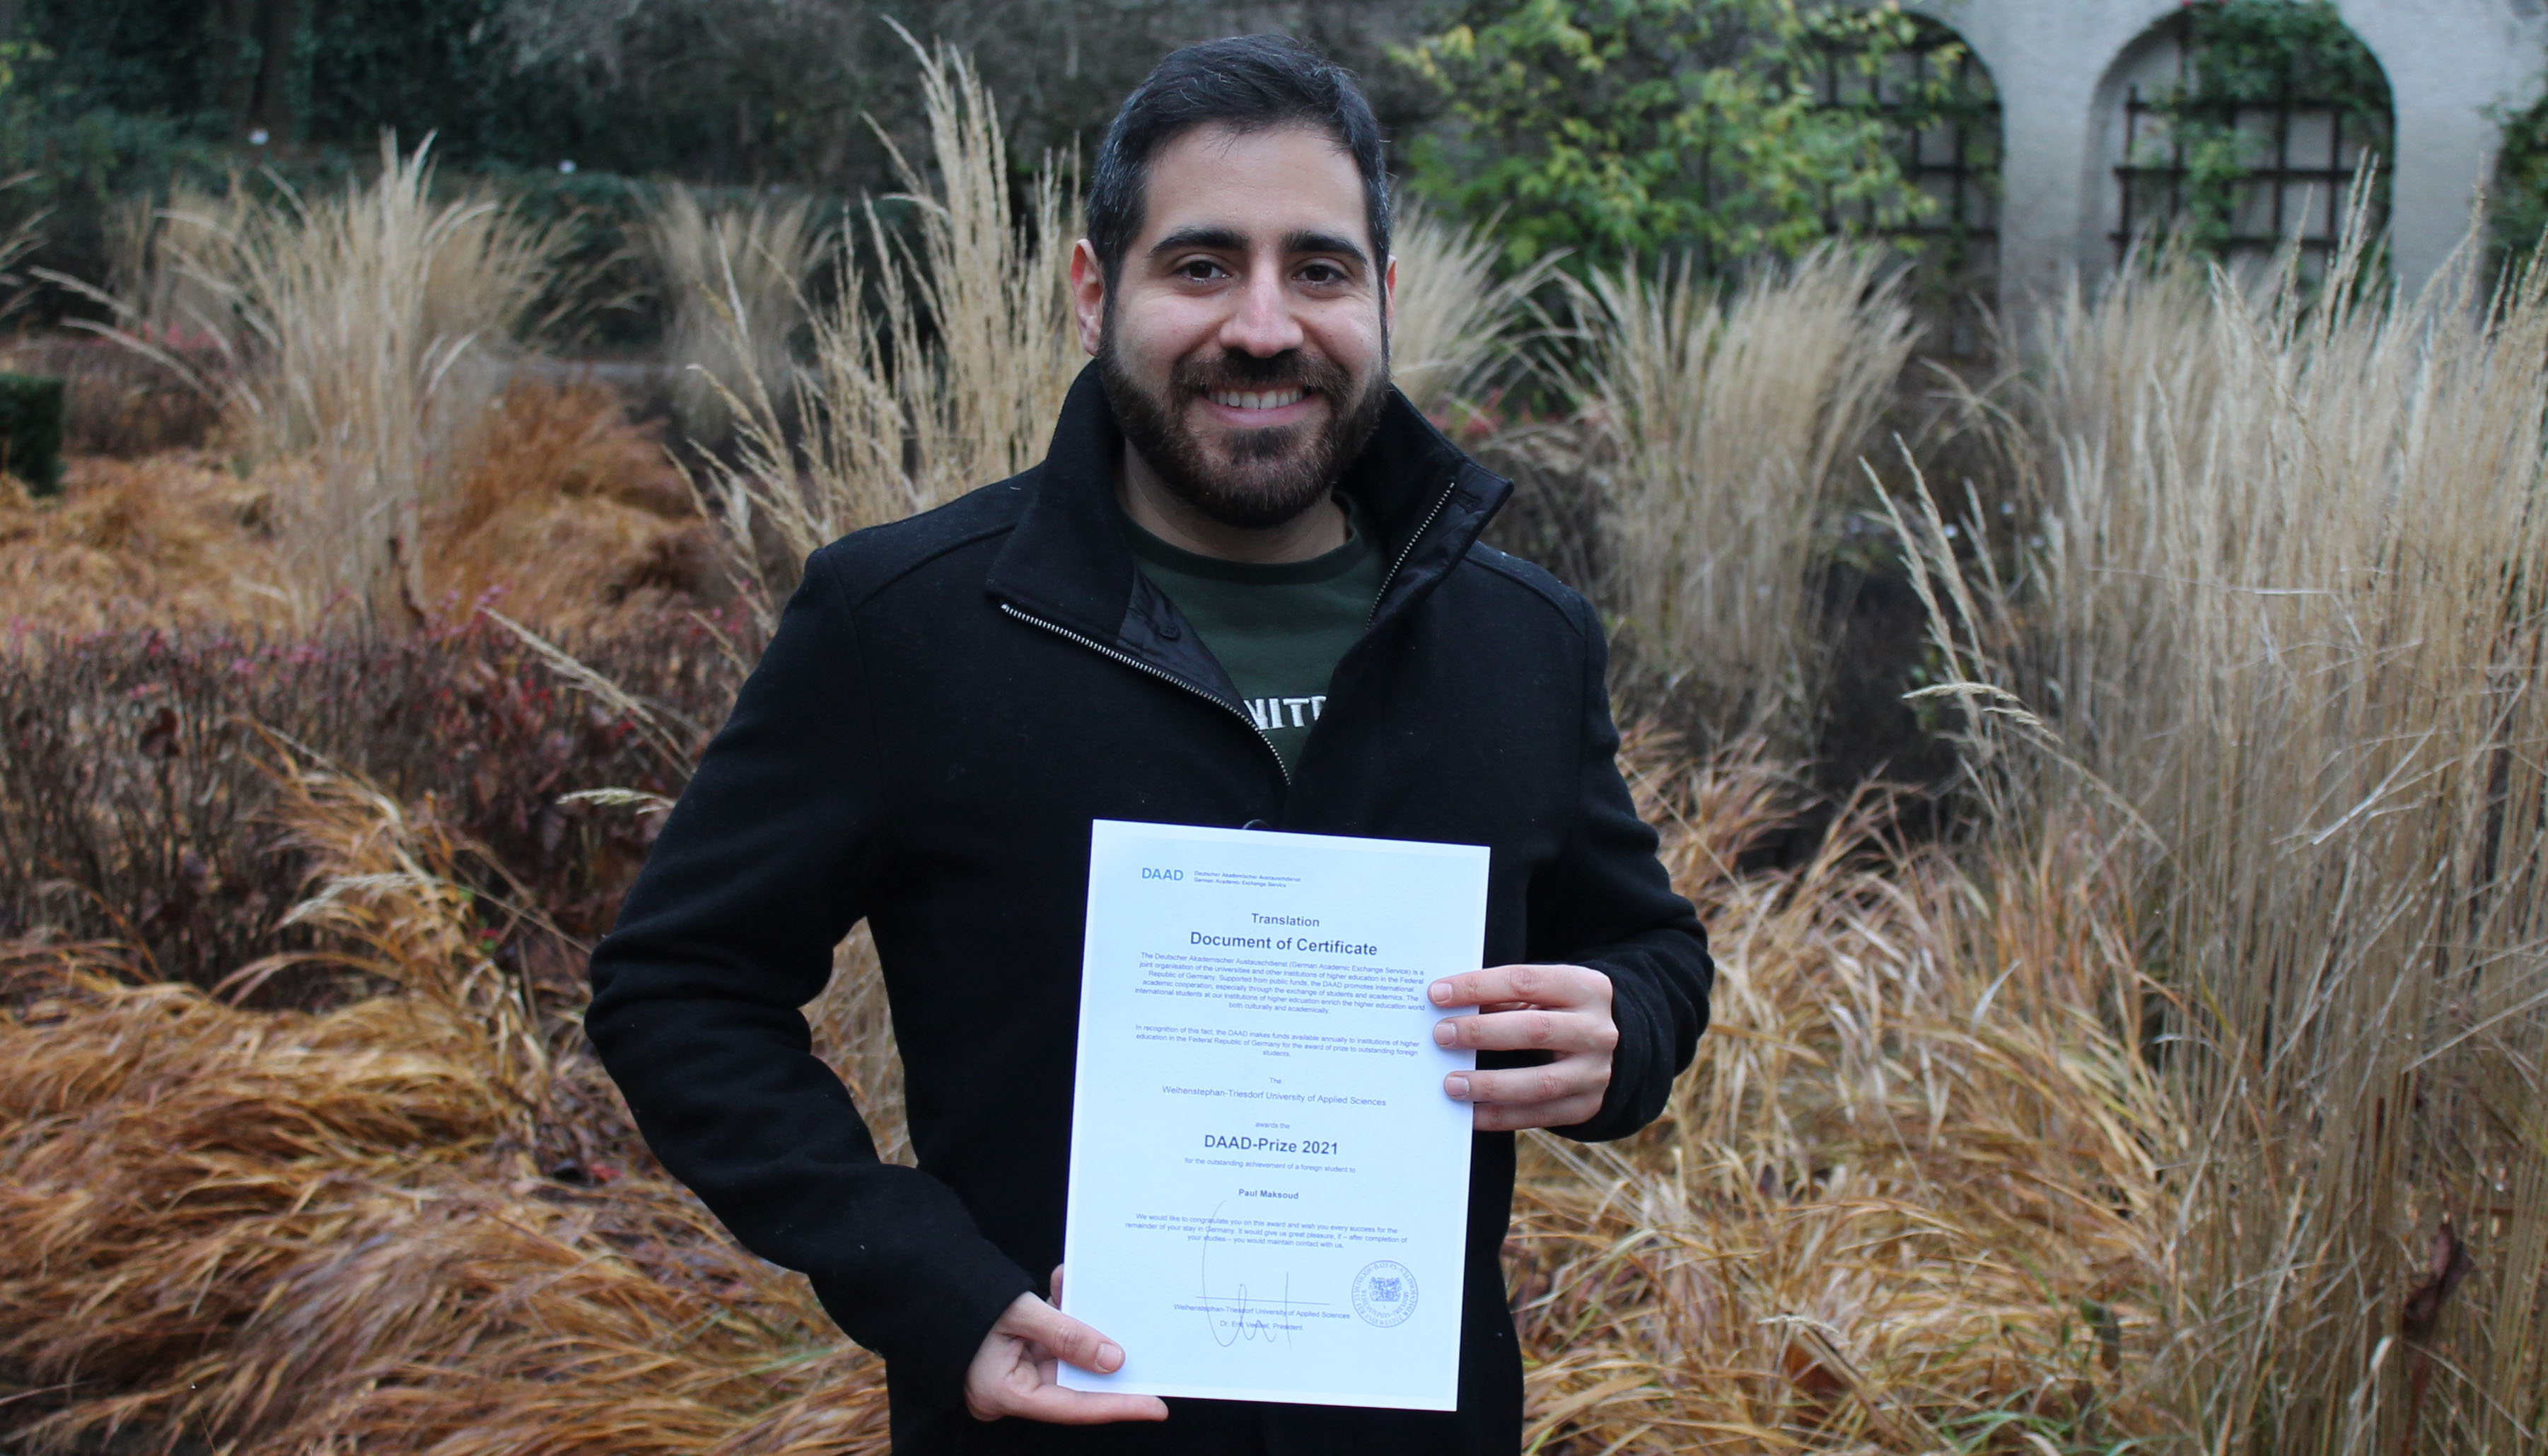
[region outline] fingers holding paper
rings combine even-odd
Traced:
[[[1164,1419],[1168,1413],[1164,1403],[1153,1397],[1076,1392],[1055,1384],[1058,1367],[1064,1363],[1105,1374],[1121,1367],[1124,1351],[1087,1323],[1072,1319],[1033,1294],[1022,1294],[1001,1314],[968,1366],[964,1391],[966,1406],[976,1418],[988,1421],[1013,1416],[1051,1423],[1082,1424]],[[1062,1269],[1055,1268],[1053,1280],[1055,1298],[1059,1298]]]
[[[1547,1051],[1551,1059],[1541,1066],[1450,1073],[1444,1091],[1453,1099],[1474,1104],[1474,1126],[1480,1131],[1510,1131],[1533,1127],[1564,1127],[1590,1120],[1599,1109],[1610,1078],[1618,1033],[1611,1012],[1611,983],[1606,975],[1584,966],[1519,964],[1491,967],[1442,978],[1428,989],[1436,1008],[1479,1007],[1479,1015],[1443,1019],[1435,1028],[1435,1044],[1448,1048]]]

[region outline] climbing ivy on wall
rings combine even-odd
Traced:
[[[2502,132],[2495,188],[2490,199],[2493,239],[2498,252],[2507,258],[2524,258],[2535,252],[2548,234],[2548,95],[2525,109],[2501,116]]]
[[[2213,251],[2226,250],[2236,236],[2235,218],[2243,190],[2271,160],[2262,134],[2236,126],[2238,112],[2277,107],[2334,113],[2345,132],[2385,161],[2390,149],[2392,115],[2389,85],[2375,57],[2344,24],[2331,0],[2198,0],[2186,7],[2184,41],[2189,63],[2187,83],[2157,99],[2154,108],[2181,148],[2185,173],[2181,225],[2191,241]],[[2375,177],[2375,214],[2386,203],[2386,171]]]

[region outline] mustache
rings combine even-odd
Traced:
[[[1225,390],[1256,391],[1292,386],[1337,399],[1351,391],[1351,374],[1333,362],[1296,349],[1264,357],[1228,353],[1208,359],[1181,359],[1170,369],[1170,388],[1182,394],[1196,395]]]

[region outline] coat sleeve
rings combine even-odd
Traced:
[[[764,655],[657,840],[613,931],[594,952],[588,1034],[654,1152],[755,1254],[808,1275],[826,1310],[853,1338],[892,1361],[896,1377],[935,1404],[956,1404],[968,1362],[1001,1311],[1037,1283],[983,1236],[952,1189],[917,1168],[883,1163],[844,1085],[814,1054],[802,1007],[824,989],[834,947],[864,912],[884,856],[883,783],[854,619],[827,553],[816,553]]]
[[[1713,968],[1704,932],[1689,902],[1675,892],[1657,856],[1658,836],[1638,815],[1615,761],[1620,740],[1610,713],[1604,636],[1589,604],[1576,604],[1587,641],[1578,798],[1573,829],[1557,860],[1534,875],[1529,894],[1529,956],[1534,962],[1582,964],[1604,972],[1613,985],[1613,1016],[1619,1033],[1610,1081],[1600,1110],[1586,1123],[1553,1131],[1582,1141],[1607,1140],[1635,1133],[1661,1114],[1676,1076],[1687,1065],[1707,1023]]]

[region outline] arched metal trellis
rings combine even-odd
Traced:
[[[2201,84],[2202,34],[2191,11],[2165,19],[2127,58],[2113,172],[2116,188],[2115,225],[2108,234],[2119,259],[2138,241],[2191,224],[2196,240],[2231,262],[2258,259],[2295,244],[2311,272],[2321,270],[2340,239],[2348,191],[2366,157],[2384,157],[2390,148],[2389,100],[2384,84],[2376,96],[2327,94],[2323,66],[2305,67],[2288,56],[2263,86],[2221,95]],[[2386,176],[2373,188],[2370,223],[2375,232],[2386,222]]]
[[[1915,294],[1933,325],[1929,348],[1961,356],[1982,349],[1981,308],[1995,294],[1999,260],[2001,105],[1988,70],[1952,29],[1925,17],[1914,17],[1915,41],[1869,73],[1838,55],[1827,56],[1816,82],[1821,104],[1871,112],[1883,119],[1902,177],[1933,204],[1924,215],[1906,219],[1880,217],[1873,202],[1849,203],[1826,210],[1831,227],[1913,242]]]

